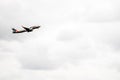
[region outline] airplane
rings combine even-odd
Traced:
[[[25,29],[23,30],[18,30],[14,28],[12,28],[14,34],[15,33],[20,33],[27,32],[31,32],[35,29],[38,29],[42,26],[32,26],[28,28],[23,26],[21,27]]]

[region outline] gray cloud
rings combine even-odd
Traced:
[[[120,6],[119,5],[120,1],[116,0],[88,0],[80,1],[76,0],[72,1],[63,0],[57,1],[53,0],[47,1],[49,0],[29,0],[31,1],[25,0],[5,0],[0,2],[0,7],[1,11],[0,20],[1,21],[0,26],[0,67],[0,80],[34,80],[32,79],[40,80],[38,79],[47,80],[65,80],[67,79],[72,80],[76,79],[77,80],[118,80],[120,79],[119,70],[120,72],[119,63],[119,50],[120,46],[119,37],[120,34],[119,29],[119,10]],[[16,34],[11,34],[11,28],[14,27],[18,29],[23,29],[19,27],[22,25],[28,26],[35,25],[42,25],[41,29],[33,32],[34,33]]]
[[[1,7],[1,13],[0,17],[1,25],[0,23],[1,28],[0,30],[1,34],[0,35],[2,39],[10,39],[9,36],[11,37],[10,33],[11,31],[9,30],[13,27],[18,28],[18,30],[21,25],[29,26],[34,25],[55,25],[62,24],[68,22],[74,23],[75,22],[82,22],[86,21],[93,22],[104,22],[115,21],[119,21],[119,8],[120,8],[119,4],[120,2],[117,0],[110,0],[102,1],[104,0],[99,1],[94,0],[88,1],[89,0],[81,1],[76,0],[72,1],[68,1],[64,0],[58,1],[53,0],[51,1],[45,0],[47,1],[40,0],[42,1],[35,0],[37,1],[30,0],[29,2],[26,0],[25,1],[21,0],[22,1],[16,0],[8,1],[4,0],[6,1],[1,1],[0,5]],[[4,36],[2,35],[7,34]],[[5,33],[6,32],[8,33]]]
[[[111,27],[108,31],[108,27],[101,27],[101,26],[105,26],[109,24],[101,24],[101,25],[97,27],[96,28],[96,23],[89,24],[80,23],[82,24],[70,24],[62,25],[61,27],[57,28],[49,28],[46,30],[42,32],[35,32],[34,37],[30,37],[25,39],[21,42],[17,41],[0,41],[0,50],[1,55],[5,55],[0,57],[4,58],[0,60],[2,62],[0,62],[4,69],[0,68],[2,72],[6,72],[5,77],[1,76],[1,80],[2,79],[8,80],[8,78],[12,80],[13,79],[23,80],[32,79],[42,79],[46,80],[50,79],[54,80],[59,79],[65,80],[66,79],[70,79],[72,80],[76,78],[77,79],[87,80],[94,79],[92,80],[97,79],[118,80],[120,79],[119,74],[119,52],[115,51],[114,48],[110,47],[111,41],[110,39],[114,36],[115,36],[118,29],[119,28],[115,27],[113,32],[113,27]],[[6,66],[6,65],[11,66],[8,70]],[[36,33],[43,33],[40,35],[36,35]],[[92,26],[94,26],[90,28],[86,25]],[[109,37],[105,39],[104,40],[104,36]],[[12,71],[8,73],[7,73],[10,69]],[[110,33],[114,34],[112,37]],[[73,25],[75,26],[73,29]],[[111,37],[107,36],[110,35]]]

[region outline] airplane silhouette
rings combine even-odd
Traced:
[[[20,33],[27,32],[31,32],[35,29],[37,29],[41,27],[42,26],[32,26],[28,28],[23,26],[21,27],[25,29],[23,30],[18,30],[14,28],[12,28],[14,34],[15,33]]]

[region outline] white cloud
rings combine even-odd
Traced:
[[[18,79],[23,80],[32,79],[36,77],[40,79],[45,79],[45,80],[49,79],[53,80],[59,79],[57,80],[71,79],[71,80],[76,79],[91,80],[89,79],[113,80],[119,80],[119,50],[117,53],[114,49],[114,47],[111,48],[109,44],[112,44],[111,40],[113,36],[118,36],[120,35],[115,33],[119,33],[118,28],[119,27],[113,28],[112,24],[108,31],[108,27],[100,27],[103,26],[110,26],[107,24],[100,24],[102,25],[96,27],[96,25],[100,25],[95,23],[90,24],[88,23],[86,24],[83,23],[79,24],[72,24],[62,25],[58,28],[51,28],[53,29],[48,28],[44,33],[43,31],[41,35],[36,35],[40,32],[35,32],[34,37],[30,37],[25,39],[20,42],[16,41],[10,42],[12,41],[1,41],[1,55],[6,54],[5,56],[10,55],[14,56],[16,59],[12,61],[16,61],[17,58],[19,62],[18,62],[21,66],[20,68],[16,66],[13,66],[19,70],[18,74],[16,75]],[[107,37],[105,42],[104,40],[104,36]],[[8,59],[11,63],[12,62],[9,57]],[[87,27],[87,25],[91,26],[91,28]],[[11,66],[10,68],[14,73],[14,69],[12,70]],[[12,52],[10,53],[8,55],[8,52]],[[9,63],[3,62],[4,63],[8,64]],[[28,70],[26,72],[26,69],[30,69]],[[26,76],[23,76],[23,74],[26,75]],[[3,57],[3,59],[7,59],[5,58]],[[6,65],[0,64],[4,66]],[[28,76],[30,76],[32,77],[28,77]],[[73,25],[74,25],[74,29],[73,26]],[[28,33],[27,36],[29,35]],[[113,35],[110,34],[115,34]]]
[[[3,55],[0,55],[1,56],[0,59],[0,79],[3,80],[15,80],[19,78],[20,77],[22,77],[19,75],[21,71],[20,69],[21,65],[17,59],[15,57],[11,56],[5,55],[6,53],[5,52],[3,53],[2,51]]]
[[[77,80],[119,80],[120,70],[119,50],[120,46],[119,37],[120,34],[119,29],[120,24],[119,23],[119,10],[120,6],[119,5],[120,1],[116,0],[87,0],[81,1],[77,0],[71,1],[63,0],[57,1],[53,0],[47,1],[49,0],[23,0],[5,0],[0,2],[0,6],[1,12],[0,21],[2,21],[0,25],[0,39],[4,39],[0,41],[0,80],[31,80],[35,79],[37,80],[41,79],[46,80],[65,80],[67,79],[72,80],[76,79]],[[14,27],[18,29],[23,29],[18,27],[22,25],[28,26],[31,25],[40,25],[43,27],[39,30],[35,31],[32,33],[15,34],[11,34],[10,27]]]

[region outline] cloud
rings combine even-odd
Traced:
[[[94,0],[87,1],[89,0],[81,1],[76,0],[72,1],[68,1],[64,0],[59,1],[51,0],[53,1],[44,0],[46,1],[41,0],[41,1],[36,0],[36,1],[31,0],[28,2],[27,0],[23,1],[24,0],[18,1],[20,0],[16,0],[8,1],[10,0],[6,0],[4,1],[0,1],[1,11],[1,17],[0,15],[1,25],[0,23],[1,29],[0,28],[1,34],[1,36],[0,34],[1,39],[11,39],[9,38],[11,31],[9,30],[13,27],[17,28],[18,29],[22,29],[18,27],[20,27],[22,25],[28,26],[35,25],[46,25],[44,26],[51,25],[60,25],[66,23],[74,23],[79,22],[77,23],[84,22],[104,22],[115,21],[119,21],[119,8],[120,8],[119,4],[120,2],[117,0],[105,0],[107,1],[101,0],[102,1],[96,0],[98,1]],[[5,37],[4,34],[7,34]],[[5,33],[6,32],[8,33]]]
[[[120,64],[119,55],[119,50],[120,46],[119,39],[120,32],[119,31],[119,2],[118,0],[107,0],[103,1],[95,0],[89,0],[80,1],[76,0],[72,1],[63,0],[59,1],[51,0],[52,1],[44,0],[37,1],[31,0],[29,2],[26,0],[5,0],[0,2],[1,15],[0,18],[1,22],[0,26],[0,67],[0,79],[3,80],[31,80],[35,79],[37,80],[41,79],[46,80],[65,80],[67,79],[72,80],[76,79],[86,80],[120,80],[119,74],[120,68],[119,69]],[[23,29],[19,27],[22,25],[28,26],[35,25],[42,25],[41,29],[33,32],[34,33],[12,34],[10,28],[14,27],[18,29]]]
[[[86,34],[93,38],[94,38],[95,41],[99,43],[103,43],[111,46],[112,47],[117,49],[118,47],[119,49],[119,34],[120,36],[119,29],[119,24],[120,26],[119,22],[115,22],[109,23],[110,22],[106,23],[96,23],[98,24],[94,23],[90,23],[84,26],[84,29],[83,32],[84,30]]]
[[[5,51],[4,53],[2,52],[4,54],[0,55],[1,56],[0,59],[1,57],[0,62],[0,67],[1,65],[0,69],[1,73],[0,74],[0,79],[3,80],[15,80],[21,76],[19,76],[20,72],[20,69],[21,65],[18,60],[14,57],[13,56],[5,55],[6,53]],[[1,52],[0,51],[0,53],[1,53]]]
[[[111,0],[107,1],[109,0],[103,1],[104,0],[98,1],[92,0],[92,2],[91,0],[89,4],[88,2],[88,5],[86,13],[87,17],[86,15],[86,20],[90,21],[91,22],[105,22],[114,21],[118,21],[120,17],[119,15],[120,11],[119,10],[120,6],[116,3],[120,3],[119,2],[118,0],[113,1]]]
[[[46,28],[41,32],[29,33],[35,36],[31,36],[28,34],[26,34],[27,38],[25,38],[21,41],[9,41],[1,40],[0,43],[0,51],[2,59],[0,61],[2,67],[3,65],[3,70],[1,67],[1,71],[6,73],[4,78],[4,75],[1,75],[1,79],[6,79],[4,80],[12,79],[10,80],[16,79],[21,80],[36,79],[42,79],[47,80],[49,79],[54,80],[58,79],[62,80],[69,79],[71,80],[76,79],[88,80],[92,79],[94,80],[98,79],[107,80],[119,80],[119,53],[119,49],[117,52],[112,46],[111,48],[111,43],[112,43],[113,45],[116,39],[112,38],[114,36],[119,36],[118,26],[114,27],[115,24],[117,23],[112,23],[113,25],[106,23],[103,24],[99,23],[90,23],[84,24],[86,23],[82,23],[80,24],[64,24],[57,28]],[[114,39],[113,43],[111,42],[111,39]],[[6,65],[10,67],[9,68],[5,67]],[[23,34],[18,34],[19,36]],[[7,78],[5,77],[8,76]]]

